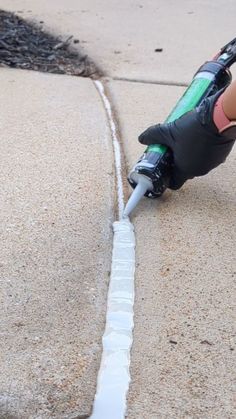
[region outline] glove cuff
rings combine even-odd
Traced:
[[[202,125],[206,126],[212,130],[216,134],[220,133],[219,132],[217,125],[214,120],[214,112],[215,106],[219,99],[222,95],[225,89],[225,88],[219,91],[215,94],[203,100],[203,101],[196,109],[196,114]]]
[[[219,131],[221,135],[230,139],[236,140],[236,121],[231,121],[226,127],[225,125],[223,129]]]

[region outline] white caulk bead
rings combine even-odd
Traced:
[[[132,343],[134,288],[135,250],[135,239],[133,226],[128,219],[113,223],[114,234],[113,245],[112,265],[109,290],[108,295],[106,325],[103,340],[103,350],[102,357],[97,384],[97,390],[94,403],[93,413],[90,419],[124,419],[126,408],[126,397],[130,381],[129,364],[130,366],[130,351]]]

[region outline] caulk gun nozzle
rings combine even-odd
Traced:
[[[136,206],[140,200],[147,191],[148,190],[150,185],[150,181],[146,182],[145,179],[140,178],[140,179],[136,187],[132,193],[128,201],[123,214],[123,217],[128,217],[129,215]]]

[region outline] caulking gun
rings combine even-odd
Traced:
[[[236,60],[236,37],[232,41],[225,45],[215,57],[210,61],[208,61],[201,66],[195,75],[191,83],[170,114],[167,118],[165,122],[172,122],[197,106],[207,97],[215,93],[230,84],[232,77],[229,68]],[[129,199],[124,211],[124,216],[128,216],[135,207],[144,194],[147,198],[155,198],[160,197],[168,186],[169,182],[172,163],[172,153],[166,146],[155,144],[147,147],[144,153],[129,174],[128,181],[134,190]]]

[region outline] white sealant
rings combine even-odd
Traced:
[[[105,94],[103,84],[97,80],[94,82],[97,88],[102,99],[107,115],[111,131],[114,151],[115,162],[116,172],[117,186],[119,214],[119,219],[121,220],[123,216],[124,204],[124,196],[122,180],[121,167],[121,155],[120,146],[118,138],[117,131],[112,114],[111,106],[109,100]]]
[[[109,101],[104,92],[103,84],[99,81],[94,81],[103,101],[107,114],[112,134],[114,150],[116,170],[118,200],[119,210],[119,221],[113,222],[113,228],[114,234],[111,272],[107,303],[106,325],[103,337],[103,349],[101,363],[97,381],[97,387],[91,419],[124,419],[126,410],[126,398],[129,385],[131,379],[129,370],[130,362],[130,351],[132,343],[134,291],[135,253],[135,243],[134,228],[128,217],[123,218],[124,202],[124,197],[121,170],[121,158],[120,147]]]

